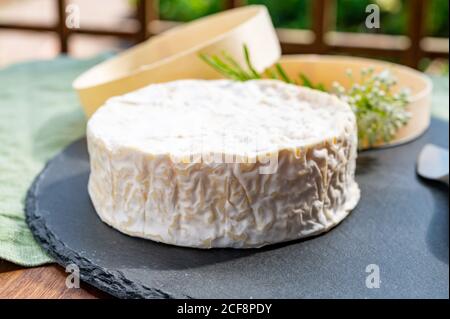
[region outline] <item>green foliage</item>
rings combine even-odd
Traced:
[[[263,4],[268,8],[273,22],[276,27],[306,29],[311,26],[311,15],[309,14],[311,10],[311,4],[313,0],[284,0],[280,1],[272,0],[247,0],[246,2],[249,4]]]
[[[405,0],[376,1],[366,0],[338,0],[337,5],[336,29],[339,31],[352,32],[374,32],[388,34],[404,34],[406,30],[407,19],[406,8]],[[374,3],[380,6],[380,29],[367,29],[365,25],[365,20],[367,15],[366,11],[366,6]]]
[[[224,1],[216,0],[159,0],[159,12],[161,17],[165,20],[182,21],[184,22],[193,20],[219,11],[223,9],[222,5]]]
[[[408,13],[408,0],[337,0],[336,13],[336,29],[340,31],[353,32],[376,32],[390,34],[403,34],[407,31]],[[313,0],[247,0],[246,4],[262,4],[267,6],[275,26],[279,27],[307,29],[311,26],[311,7]],[[219,0],[160,0],[160,14],[163,20],[188,21],[223,10],[223,1]],[[426,13],[427,19],[427,33],[432,36],[449,37],[448,26],[449,0],[427,0],[429,7]],[[368,30],[365,26],[366,6],[372,3],[378,4],[381,9],[381,29]]]
[[[439,37],[449,37],[449,0],[429,0],[429,9],[426,14],[427,19],[426,30],[428,34]]]

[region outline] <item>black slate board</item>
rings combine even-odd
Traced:
[[[415,175],[415,160],[422,146],[429,142],[448,148],[449,123],[433,120],[431,128],[424,136],[409,144],[381,150],[374,150],[361,153],[358,160],[357,180],[362,190],[362,197],[358,206],[347,219],[329,233],[311,239],[276,245],[261,249],[239,250],[225,249],[203,250],[176,247],[126,236],[102,223],[95,213],[86,189],[89,171],[88,156],[84,139],[77,141],[50,161],[29,190],[26,202],[27,221],[36,238],[44,248],[61,265],[75,263],[80,267],[83,280],[117,297],[130,298],[142,297],[147,298],[354,298],[449,298],[448,238],[449,224],[448,187],[422,180]],[[381,283],[379,288],[370,289],[366,287],[366,266],[373,263],[379,266]]]

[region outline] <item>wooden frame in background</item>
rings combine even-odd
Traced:
[[[428,37],[425,34],[425,13],[430,1],[424,0],[408,0],[408,19],[407,34],[399,36],[376,34],[354,33],[337,32],[333,30],[336,0],[314,0],[311,5],[312,25],[310,30],[277,29],[284,53],[292,54],[299,53],[334,54],[343,53],[347,54],[389,58],[398,58],[399,62],[417,68],[421,59],[425,57],[432,58],[449,58],[449,39]],[[57,4],[58,19],[55,25],[49,26],[34,24],[6,23],[0,23],[0,29],[9,29],[51,32],[56,32],[59,39],[61,53],[70,52],[68,42],[70,35],[75,34],[82,34],[100,36],[113,36],[130,40],[138,43],[179,23],[158,20],[158,0],[139,0],[136,12],[137,27],[133,28],[126,28],[122,30],[111,30],[92,28],[68,29],[65,24],[66,18],[65,7],[71,1],[65,0],[55,0]],[[242,0],[224,0],[224,9],[228,9],[243,5]]]

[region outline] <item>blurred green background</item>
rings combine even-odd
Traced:
[[[407,20],[407,12],[406,8],[408,0],[337,0],[336,30],[351,32],[373,32],[391,34],[402,34],[406,32]],[[249,4],[263,4],[268,7],[276,27],[295,28],[307,29],[311,24],[310,8],[313,0],[245,0]],[[160,15],[163,20],[188,21],[222,10],[223,1],[218,0],[160,0]],[[449,37],[448,27],[449,0],[427,0],[430,4],[427,13],[427,35],[439,37]],[[381,28],[368,30],[364,24],[366,16],[365,9],[367,5],[373,3],[379,5],[381,12]]]

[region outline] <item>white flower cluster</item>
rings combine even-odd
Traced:
[[[352,85],[347,89],[337,82],[333,83],[333,89],[336,95],[337,95],[351,106],[357,117],[358,126],[359,148],[370,147],[378,143],[391,141],[401,127],[407,124],[411,114],[405,109],[409,102],[410,91],[406,89],[402,89],[398,91],[393,89],[397,84],[396,80],[389,70],[385,70],[377,74],[373,68],[365,68],[361,72],[358,84],[353,78],[352,70],[348,70],[347,74],[352,81]]]

